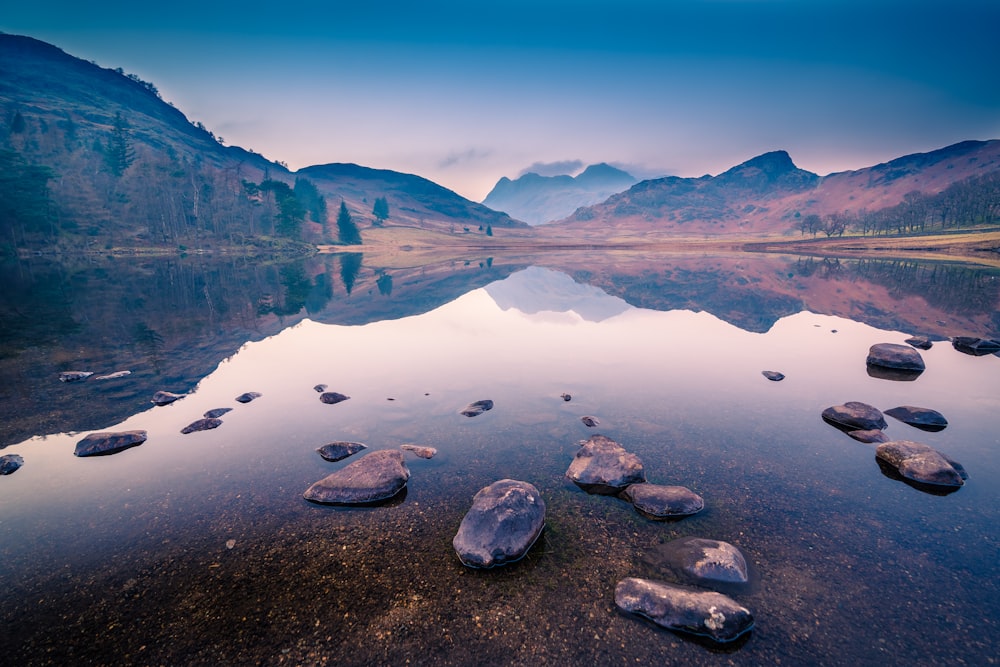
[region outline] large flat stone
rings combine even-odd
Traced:
[[[453,546],[462,563],[470,567],[489,568],[518,560],[524,556],[540,535],[544,527],[546,505],[536,487],[526,482],[504,478],[482,489],[474,496],[472,506],[464,517],[453,540]]]
[[[410,473],[403,460],[402,452],[396,449],[376,451],[366,455],[357,461],[313,484],[303,493],[306,499],[317,503],[346,505],[371,503],[390,499],[404,488],[409,477]]]

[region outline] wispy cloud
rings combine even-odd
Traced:
[[[483,161],[491,157],[493,152],[491,149],[471,148],[463,151],[455,151],[450,153],[438,162],[438,168],[445,169],[451,168],[457,166],[462,166]]]
[[[528,173],[534,173],[543,176],[573,175],[581,170],[585,164],[580,160],[565,160],[545,163],[543,162],[536,162],[521,171],[518,175],[518,177],[522,176]]]

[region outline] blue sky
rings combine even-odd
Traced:
[[[0,16],[0,31],[36,37],[106,67],[121,67],[155,84],[167,100],[226,140],[297,168],[331,162],[348,162],[420,174],[479,201],[501,176],[515,177],[531,164],[609,162],[626,166],[640,176],[714,174],[762,152],[785,148],[799,166],[821,174],[867,166],[904,154],[932,150],[961,140],[1000,138],[1000,3],[993,0],[619,0],[610,3],[591,0],[368,2],[197,2],[177,0],[169,4],[57,0],[8,6]]]

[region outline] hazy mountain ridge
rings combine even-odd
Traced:
[[[858,215],[899,205],[911,194],[937,195],[956,183],[1000,173],[1000,140],[967,141],[926,153],[908,155],[872,167],[822,176],[797,168],[786,151],[773,151],[751,159],[717,175],[694,178],[672,177],[643,181],[601,203],[581,209],[565,219],[551,225],[554,231],[572,229],[596,234],[657,232],[679,235],[699,234],[720,235],[742,233],[791,233],[798,231],[802,216]]]
[[[512,180],[503,176],[483,201],[484,205],[498,211],[503,211],[518,219],[534,225],[566,217],[579,208],[601,202],[611,195],[622,191],[638,181],[626,172],[604,163],[588,166],[584,171],[574,177],[569,175],[545,176],[530,172]]]

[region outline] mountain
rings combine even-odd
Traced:
[[[786,151],[776,151],[757,156],[718,175],[695,178],[669,177],[641,182],[603,202],[579,210],[544,230],[555,237],[573,232],[582,238],[630,235],[647,237],[654,236],[797,234],[822,231],[842,232],[846,224],[884,233],[892,230],[896,220],[911,218],[903,232],[932,227],[937,216],[941,228],[996,222],[1000,205],[995,194],[1000,176],[1000,141],[967,141],[931,152],[910,155],[864,169],[820,176],[796,167]],[[804,227],[805,221],[815,221],[816,227]]]
[[[603,163],[589,166],[581,173],[574,177],[568,175],[552,176],[542,176],[535,173],[528,173],[514,180],[502,177],[483,201],[485,205],[495,210],[507,212],[515,218],[536,225],[568,216],[578,208],[598,203],[636,183],[636,179],[626,172]]]
[[[306,167],[295,172],[295,176],[309,178],[330,201],[343,200],[348,203],[354,217],[364,225],[376,225],[386,227],[405,226],[444,231],[484,232],[491,228],[527,228],[526,224],[478,203],[466,199],[454,192],[422,177],[388,170],[368,168],[354,164],[335,163]],[[378,221],[373,212],[375,199],[385,198],[390,216],[383,222]]]
[[[224,140],[161,99],[156,86],[120,69],[107,69],[72,56],[54,46],[31,37],[0,34],[0,255],[21,249],[74,252],[83,249],[106,252],[138,248],[224,250],[257,253],[304,251],[312,244],[336,240],[339,203],[343,199],[363,235],[376,219],[373,213],[374,200],[384,197],[390,210],[385,226],[406,225],[483,234],[524,225],[417,176],[347,165],[323,165],[291,173],[282,162],[272,162],[254,151],[224,144]]]
[[[527,314],[535,314],[543,312],[555,312],[559,313],[574,312],[585,321],[598,322],[616,316],[629,309],[629,305],[621,299],[609,295],[599,288],[578,282],[561,272],[532,265],[484,288],[500,309],[507,310],[512,308]]]

